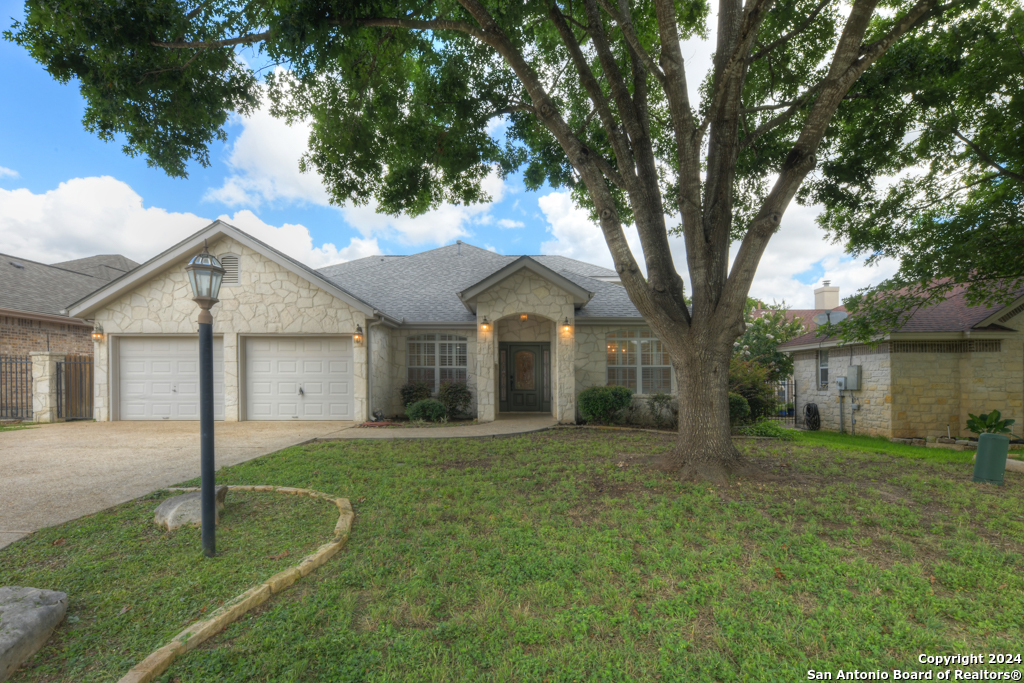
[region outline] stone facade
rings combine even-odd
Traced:
[[[802,422],[806,404],[815,402],[820,413],[822,429],[838,431],[840,427],[840,406],[843,411],[843,423],[846,431],[851,431],[851,418],[856,420],[856,424],[852,425],[858,434],[881,436],[891,436],[891,364],[887,346],[881,345],[875,348],[858,344],[850,349],[829,349],[829,383],[824,388],[818,384],[818,354],[815,350],[798,352],[794,358],[794,375],[796,382],[796,393],[795,410],[798,422]],[[861,390],[857,392],[845,392],[841,407],[834,378],[847,375],[850,365],[861,365]],[[860,405],[858,409],[852,411],[851,404]]]
[[[969,413],[979,414],[996,408],[1006,417],[1014,418],[1019,426],[1024,420],[1024,333],[1010,332],[1001,340],[955,341],[898,341],[879,344],[876,349],[859,346],[853,348],[853,363],[862,365],[862,390],[852,393],[855,402],[861,406],[856,412],[856,433],[903,438],[924,438],[930,436],[969,436],[966,425]],[[802,418],[804,404],[811,402],[818,404],[823,429],[839,431],[839,400],[834,378],[845,375],[851,362],[849,349],[831,348],[829,356],[829,386],[817,387],[817,351],[801,351],[794,354],[795,377],[797,384],[797,415]],[[844,392],[844,428],[850,432],[850,392]],[[1019,316],[1005,324],[1017,328],[1024,324],[1024,316]]]
[[[359,324],[366,330],[366,320],[363,313],[264,256],[229,238],[222,238],[208,248],[218,258],[229,253],[239,256],[239,284],[222,286],[219,303],[212,308],[214,335],[222,337],[224,350],[224,404],[226,421],[238,421],[241,415],[240,347],[244,337],[264,334],[285,335],[352,335]],[[111,382],[116,381],[110,370],[110,344],[125,335],[163,334],[168,335],[196,335],[199,308],[193,300],[183,261],[155,276],[96,312],[95,319],[104,329],[105,339],[95,343],[95,414],[97,420],[113,420]],[[366,417],[366,343],[353,347],[354,416],[357,420]]]
[[[501,323],[510,317],[518,321],[520,314],[525,313],[532,317],[535,323],[543,323],[550,326],[553,364],[552,408],[555,418],[560,422],[575,421],[575,344],[573,331],[575,327],[575,309],[571,295],[525,268],[512,274],[476,297],[478,327],[476,348],[477,400],[477,417],[484,422],[494,420],[497,413],[496,379],[498,374],[498,347]],[[486,330],[482,327],[485,317],[489,323]],[[569,321],[569,329],[565,331],[563,323]]]
[[[31,352],[33,390],[32,397],[33,421],[40,423],[50,423],[58,421],[58,397],[57,364],[64,361],[66,356],[62,354],[47,352]]]
[[[33,352],[51,352],[72,355],[86,355],[93,354],[92,325],[52,322],[12,316],[0,316],[0,355],[9,356],[25,356]]]
[[[478,378],[474,370],[477,350],[475,329],[391,329],[374,327],[375,334],[380,329],[380,336],[374,338],[373,344],[377,345],[377,340],[386,336],[387,353],[379,356],[375,345],[372,372],[379,382],[374,384],[373,399],[374,410],[382,410],[386,416],[403,416],[405,409],[402,405],[399,390],[408,380],[408,345],[410,337],[429,334],[461,336],[467,338],[467,385],[473,396],[477,396]],[[471,405],[469,409],[470,416],[477,416],[476,405]]]

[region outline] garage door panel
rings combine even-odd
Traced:
[[[299,419],[322,420],[328,419],[347,420],[353,419],[351,369],[352,344],[350,338],[292,338],[254,337],[246,340],[245,374],[247,418],[251,420],[290,420]]]
[[[199,418],[198,338],[194,337],[127,337],[120,339],[118,344],[119,368],[120,419],[133,420],[195,420]],[[224,416],[223,344],[221,339],[215,339],[213,347],[214,357],[214,419],[222,420]]]

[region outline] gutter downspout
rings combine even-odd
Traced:
[[[374,320],[366,320],[367,329],[366,334],[367,372],[367,385],[366,389],[367,401],[367,412],[366,421],[373,421],[372,396],[372,352],[371,331],[373,327],[382,323],[382,317]],[[374,315],[378,315],[378,311],[374,311]]]

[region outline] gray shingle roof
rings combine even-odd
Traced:
[[[320,269],[318,273],[388,315],[409,322],[474,322],[476,317],[465,308],[457,293],[468,288],[520,257],[498,254],[464,243],[405,256],[373,256]],[[634,317],[643,320],[621,285],[593,279],[597,277],[615,277],[616,273],[608,269],[561,256],[530,256],[586,290],[596,293],[593,299],[575,314],[579,318],[616,317]]]
[[[100,278],[106,281],[110,281],[139,266],[139,264],[119,254],[99,255],[63,262],[52,264],[53,266]]]
[[[93,275],[56,265],[48,265],[9,255],[0,254],[0,308],[5,308],[30,312],[60,315],[69,305],[105,285],[111,279]]]

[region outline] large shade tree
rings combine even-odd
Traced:
[[[311,121],[312,133],[303,165],[320,173],[336,203],[374,201],[385,212],[420,213],[443,202],[486,202],[480,181],[490,173],[523,169],[528,186],[570,187],[578,203],[589,208],[630,297],[670,353],[678,378],[680,414],[677,462],[684,474],[717,479],[748,467],[729,439],[728,369],[734,341],[744,330],[743,310],[761,255],[811,172],[828,175],[830,155],[841,157],[858,134],[870,133],[873,107],[902,98],[914,69],[877,71],[886,54],[912,38],[939,57],[949,46],[931,38],[960,17],[1000,17],[1014,8],[1011,0],[721,0],[714,18],[704,0],[110,0],[27,0],[25,17],[8,33],[62,82],[77,78],[88,104],[84,125],[107,140],[121,134],[128,154],[142,154],[172,175],[183,175],[190,158],[206,164],[210,141],[224,137],[223,126],[230,112],[246,112],[258,105],[262,86],[248,62],[284,65],[266,80],[275,115]],[[713,23],[715,52],[711,74],[687,74],[681,40],[709,31]],[[508,139],[498,142],[487,133],[495,117],[508,117]],[[643,255],[631,253],[623,229],[632,222],[638,232]],[[866,110],[857,127],[836,114],[852,104]],[[668,239],[682,235],[686,263],[676,264]],[[855,169],[868,177],[888,170],[877,161]],[[691,100],[688,78],[702,78],[700,102]],[[259,57],[239,60],[237,46],[253,46]],[[862,76],[875,71],[869,91],[857,90]],[[690,275],[689,301],[685,298],[680,266]],[[730,244],[740,243],[730,265]]]

